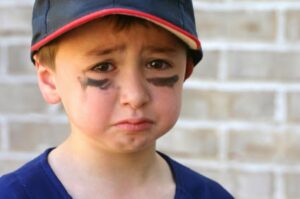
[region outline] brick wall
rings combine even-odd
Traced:
[[[300,58],[300,1],[294,0],[194,0],[198,29],[205,53],[204,60],[197,66],[193,75],[185,84],[184,101],[181,118],[175,128],[159,141],[158,148],[196,170],[219,181],[239,199],[300,199],[300,72],[299,68]],[[0,0],[0,7],[0,172],[4,173],[17,167],[41,152],[45,148],[56,144],[67,136],[68,129],[66,119],[60,106],[49,106],[44,103],[39,93],[33,68],[29,58],[31,6],[34,0]]]

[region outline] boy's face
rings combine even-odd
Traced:
[[[130,152],[137,151],[154,146],[156,139],[166,133],[176,123],[180,111],[182,90],[187,62],[186,47],[168,32],[160,28],[135,24],[120,31],[116,31],[114,24],[105,20],[95,21],[73,31],[62,39],[58,47],[55,63],[55,72],[51,73],[54,85],[53,89],[63,104],[69,119],[74,136],[84,137],[106,150],[118,152]],[[41,89],[43,93],[43,86],[40,82]]]

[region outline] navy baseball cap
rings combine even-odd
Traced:
[[[33,8],[32,25],[33,33],[31,49],[31,58],[39,49],[63,34],[73,29],[91,21],[105,16],[115,14],[132,16],[144,19],[152,22],[174,34],[184,42],[188,46],[195,65],[201,60],[203,55],[201,45],[197,35],[192,0],[36,0]]]

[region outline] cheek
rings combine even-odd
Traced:
[[[180,112],[181,106],[181,98],[182,88],[180,87],[176,87],[172,89],[162,89],[158,92],[156,92],[155,98],[153,102],[154,103],[156,104],[156,108],[159,113],[160,113],[163,120],[170,120],[170,122],[175,120],[175,122],[178,118]]]
[[[78,105],[79,108],[84,116],[92,123],[96,123],[100,121],[104,121],[108,118],[110,118],[110,113],[111,115],[114,105],[114,99],[113,94],[104,91],[100,91],[96,89],[87,89],[87,91],[83,91],[80,99],[81,101]]]
[[[111,94],[104,92],[94,88],[88,88],[84,90],[79,86],[75,87],[77,88],[73,88],[72,93],[67,94],[68,96],[72,96],[72,98],[68,98],[64,103],[65,108],[68,116],[71,123],[78,128],[82,129],[86,132],[90,132],[90,133],[102,131],[106,126],[111,115],[113,109],[113,105],[114,101]]]
[[[157,107],[159,107],[157,109],[159,112],[159,116],[157,117],[159,121],[158,130],[158,132],[161,132],[160,135],[161,136],[166,133],[170,131],[170,130],[176,123],[179,117],[181,105],[181,100],[180,96],[174,95],[172,97],[168,96],[163,96],[162,94],[162,99]]]

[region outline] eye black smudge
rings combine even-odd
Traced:
[[[98,80],[86,77],[82,78],[80,77],[78,78],[80,82],[83,89],[86,89],[87,85],[88,86],[96,87],[102,90],[107,90],[111,85],[111,81],[108,79]]]
[[[148,82],[156,86],[165,87],[172,87],[178,82],[179,78],[178,74],[173,76],[169,77],[165,77],[149,78],[147,80]]]

